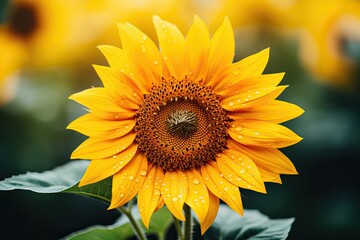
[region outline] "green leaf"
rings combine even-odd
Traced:
[[[72,193],[76,194],[90,197],[97,198],[106,202],[111,202],[111,197],[112,193],[111,189],[112,185],[112,177],[103,180],[96,183],[87,185],[82,187],[79,187],[77,183],[73,186],[63,191],[65,193]]]
[[[228,206],[221,203],[218,214],[213,224],[204,235],[204,239],[209,240],[221,239],[226,240],[242,240],[249,239],[253,240],[268,239],[277,240],[286,239],[291,228],[292,223],[294,222],[294,218],[275,220],[270,219],[256,210],[244,210],[244,216],[239,215],[228,207]],[[195,231],[199,232],[199,223],[196,221]]]
[[[135,236],[131,226],[128,219],[125,215],[122,215],[113,225],[109,226],[93,226],[88,228],[72,234],[64,239],[71,240],[93,240],[103,239],[112,240],[127,239]],[[164,239],[165,234],[171,225],[172,223],[172,217],[169,211],[164,207],[158,211],[154,213],[151,219],[149,229],[146,229],[142,223],[138,209],[136,205],[132,209],[132,214],[134,218],[138,221],[141,227],[147,235],[151,234],[156,235],[161,239]]]
[[[56,168],[50,171],[46,171],[41,173],[36,173],[30,172],[16,176],[0,181],[0,190],[4,191],[20,189],[23,190],[28,190],[39,193],[57,193],[67,189],[77,183],[83,174],[89,162],[87,161],[73,161],[61,166]]]

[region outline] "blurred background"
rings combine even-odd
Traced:
[[[51,0],[1,0],[0,5],[0,179],[31,171],[44,171],[69,162],[70,153],[85,139],[80,134],[64,129],[72,120],[85,113],[81,106],[66,99],[73,93],[101,84],[91,64],[107,65],[105,60],[96,48],[100,43],[121,46],[115,23],[127,21],[141,29],[156,41],[152,18],[154,14],[174,23],[186,34],[195,14],[199,15],[209,26],[212,34],[227,14],[235,29],[236,45],[235,61],[268,47],[271,48],[270,60],[265,72],[269,73],[286,71],[286,75],[282,83],[290,86],[279,98],[300,105],[306,111],[302,116],[285,124],[305,139],[298,144],[283,150],[293,161],[299,172],[299,176],[283,176],[283,185],[267,184],[268,195],[242,190],[244,208],[257,209],[271,218],[296,217],[289,239],[353,239],[360,235],[360,227],[358,219],[360,212],[360,127],[360,0],[193,0],[137,0],[133,1],[117,0]],[[68,194],[43,195],[24,191],[0,192],[0,223],[1,239],[59,239],[73,232],[95,224],[111,224],[119,216],[115,211],[106,211],[107,205],[93,200]]]

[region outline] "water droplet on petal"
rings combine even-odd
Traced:
[[[158,63],[157,59],[156,61],[155,59],[154,64],[157,65]]]
[[[227,103],[230,105],[228,106],[233,106],[235,104],[232,102]]]
[[[178,200],[178,198],[177,197],[173,197],[172,200],[173,202],[174,200],[174,202]]]
[[[154,190],[154,195],[156,196],[160,195],[160,191],[157,189]]]
[[[235,127],[236,131],[240,131],[244,128],[240,125],[239,124],[236,128]]]
[[[233,71],[234,76],[235,75],[238,75],[240,72],[239,68],[235,68]]]
[[[131,174],[129,177],[129,180],[133,180],[134,178],[133,174],[132,176]]]
[[[183,195],[182,194],[178,194],[178,198],[181,198],[179,199],[183,198]]]
[[[257,131],[253,133],[256,135],[258,135],[261,134]]]
[[[124,196],[124,194],[122,192],[120,195],[120,198],[123,198]]]
[[[144,41],[147,39],[147,36],[144,34],[143,33],[142,38]]]
[[[140,174],[142,176],[146,176],[147,172],[147,170],[143,169],[141,169]]]
[[[192,181],[192,183],[196,185],[200,183],[200,180],[198,178],[194,178]]]
[[[246,171],[243,167],[239,172],[242,174],[244,174]]]

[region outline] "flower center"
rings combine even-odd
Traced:
[[[136,135],[136,140],[139,145],[139,150],[143,152],[147,157],[148,161],[158,165],[166,171],[185,170],[192,168],[198,168],[210,161],[214,161],[217,154],[222,152],[226,146],[227,130],[229,119],[226,115],[226,111],[220,106],[219,100],[219,96],[212,93],[211,87],[202,86],[187,79],[179,81],[173,79],[169,80],[164,80],[158,85],[154,85],[149,94],[144,95],[144,100],[136,114],[136,124],[135,129]]]
[[[13,10],[12,8],[8,17],[8,22],[10,29],[15,35],[20,37],[27,38],[31,36],[36,30],[39,26],[39,22],[37,9],[33,6],[30,4],[26,3],[22,3],[13,7]]]
[[[170,114],[167,120],[167,124],[170,134],[183,138],[187,138],[197,130],[197,120],[196,115],[194,112],[190,112],[186,110],[177,110],[177,111],[170,113]]]

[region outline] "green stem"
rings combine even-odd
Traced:
[[[185,213],[185,217],[184,232],[184,239],[187,240],[192,240],[192,223],[191,208],[187,205],[185,203],[184,208]]]
[[[128,217],[129,220],[138,239],[141,240],[147,240],[147,239],[143,231],[138,223],[134,218],[132,215],[131,210],[132,204],[132,200],[129,205],[129,208],[127,209],[123,207],[120,207],[119,210]]]
[[[184,240],[184,238],[181,228],[179,220],[173,215],[172,215],[174,222],[175,227],[178,235],[178,239],[180,240]]]

